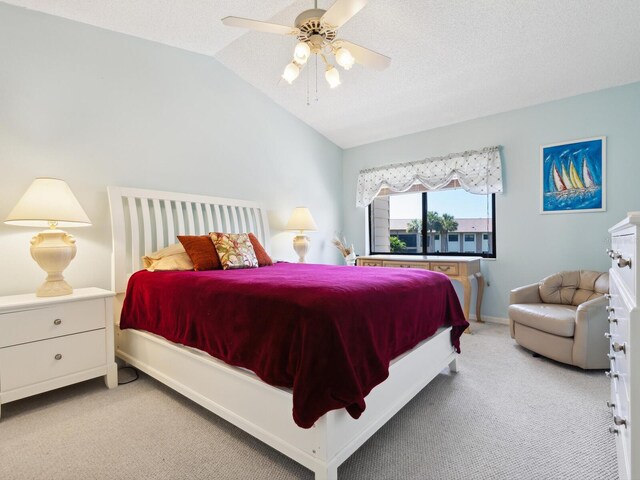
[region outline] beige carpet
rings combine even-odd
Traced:
[[[464,336],[459,374],[441,374],[339,469],[339,479],[441,480],[462,479],[549,480],[553,479],[604,480],[617,478],[614,438],[607,431],[611,419],[606,407],[608,381],[601,371],[588,373],[541,358],[535,358],[512,342],[504,325],[475,325],[475,334]],[[137,382],[109,391],[99,379],[2,406],[0,425],[0,479],[313,479],[311,472],[144,375]]]

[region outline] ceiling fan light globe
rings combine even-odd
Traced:
[[[355,59],[349,50],[345,47],[341,47],[336,51],[335,55],[337,63],[346,70],[350,70],[355,63]]]
[[[296,46],[294,50],[294,58],[297,63],[302,64],[306,63],[311,53],[311,49],[306,42],[299,42]]]
[[[335,88],[341,84],[338,70],[334,67],[333,66],[329,66],[326,71],[325,74],[325,78],[329,84],[330,88]]]
[[[286,66],[284,71],[281,77],[290,84],[299,76],[300,70],[299,66],[295,62],[291,62]]]

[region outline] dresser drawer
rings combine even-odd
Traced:
[[[635,269],[637,268],[635,255],[636,241],[636,234],[627,234],[625,235],[613,236],[611,242],[613,252],[620,255],[622,259],[631,261],[630,266],[620,267],[619,268],[617,259],[612,259],[611,268],[617,272],[625,285],[626,289],[634,296],[636,293],[635,276],[636,278]]]
[[[358,260],[358,265],[361,266],[375,267],[379,267],[383,266],[383,262],[378,260]]]
[[[457,263],[435,262],[430,263],[430,269],[434,271],[440,272],[452,276],[457,276],[459,273],[459,266]]]
[[[19,345],[0,349],[0,390],[4,392],[90,369],[105,366],[106,372],[106,339],[105,328],[88,332]]]
[[[105,302],[102,298],[92,300],[80,301],[61,304],[35,309],[7,313],[0,315],[0,348],[15,345],[87,331],[105,327]]]
[[[426,263],[413,262],[409,261],[405,262],[401,261],[384,261],[383,264],[384,267],[405,268],[415,268],[429,270],[429,264],[425,262]]]

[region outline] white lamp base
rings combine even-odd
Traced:
[[[310,241],[309,237],[303,234],[299,234],[294,237],[293,241],[293,245],[295,252],[299,255],[298,263],[305,263],[305,257],[309,249]]]
[[[72,287],[64,280],[62,273],[76,255],[77,248],[75,244],[75,240],[72,236],[61,230],[55,229],[50,229],[41,232],[32,238],[30,251],[33,258],[44,271],[48,274],[45,281],[36,292],[36,296],[41,297],[47,297],[71,294],[73,291]]]

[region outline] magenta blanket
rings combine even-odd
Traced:
[[[468,325],[450,280],[443,274],[417,269],[355,267],[278,263],[274,266],[240,270],[188,272],[137,272],[130,279],[122,312],[120,327],[145,330],[162,336],[170,341],[200,349],[229,364],[250,369],[260,378],[271,385],[287,387],[293,389],[293,418],[297,425],[306,429],[329,410],[344,408],[356,419],[365,410],[365,395],[387,378],[390,361],[432,335],[442,326],[452,326],[451,342],[459,352],[459,338]]]

